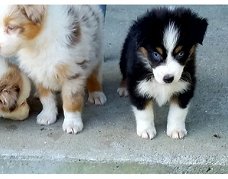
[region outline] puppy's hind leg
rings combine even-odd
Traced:
[[[123,47],[120,60],[119,67],[120,65],[120,69],[122,76],[122,80],[121,80],[119,88],[117,89],[117,93],[118,93],[120,97],[121,97],[125,96],[124,97],[128,96],[127,83],[127,73],[126,75],[127,71],[126,73],[127,63],[126,51],[127,47],[127,40],[126,40]]]
[[[90,75],[87,80],[87,87],[89,95],[88,100],[90,102],[97,105],[104,105],[107,100],[107,99],[103,91],[102,84],[102,74],[101,63]]]
[[[126,79],[122,79],[120,83],[120,85],[118,89],[117,88],[117,93],[118,93],[120,97],[127,97],[128,95],[127,84],[127,80]]]

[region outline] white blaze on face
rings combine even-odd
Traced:
[[[13,12],[13,8],[9,6],[1,6],[0,9],[0,55],[8,57],[14,55],[16,55],[15,54],[19,48],[22,40],[18,37],[18,33],[17,32],[13,33],[7,33],[6,30],[5,22],[6,17],[9,17]]]
[[[156,81],[162,84],[166,84],[165,83],[163,80],[164,76],[168,75],[170,76],[174,76],[174,81],[172,82],[177,82],[181,77],[181,75],[183,71],[183,66],[178,63],[174,58],[172,54],[173,51],[177,44],[177,41],[179,37],[179,33],[177,27],[175,27],[175,24],[170,22],[168,26],[166,27],[164,31],[163,42],[164,46],[167,51],[166,63],[158,66],[157,67],[153,69],[154,76]]]
[[[0,55],[7,57],[9,57],[15,55],[15,54],[18,50],[20,48],[21,40],[19,39],[17,34],[8,34],[3,31],[3,33],[1,28],[0,37]]]

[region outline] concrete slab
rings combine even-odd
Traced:
[[[187,128],[189,135],[183,140],[173,140],[166,136],[166,120],[168,111],[168,107],[156,108],[156,117],[155,121],[157,129],[157,136],[152,140],[146,140],[139,138],[136,134],[135,123],[128,99],[118,97],[116,90],[119,84],[120,76],[118,65],[120,50],[129,26],[133,19],[147,10],[151,6],[113,6],[109,5],[107,9],[105,25],[106,53],[106,58],[104,66],[104,89],[109,100],[105,106],[94,106],[86,103],[83,114],[84,122],[84,131],[77,135],[71,135],[63,133],[61,126],[63,121],[63,117],[61,109],[58,121],[54,124],[49,126],[40,126],[36,124],[36,116],[41,109],[40,103],[35,99],[31,99],[31,111],[30,118],[25,121],[20,122],[0,119],[0,173],[228,173],[228,77],[227,53],[228,31],[228,6],[189,6],[204,17],[208,17],[209,25],[203,46],[198,48],[197,69],[198,82],[195,95],[187,120]]]

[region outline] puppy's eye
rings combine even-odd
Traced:
[[[178,53],[177,56],[178,58],[182,58],[185,54],[184,51],[182,51]]]
[[[17,29],[17,26],[13,25],[8,25],[7,27],[7,31],[12,31]]]
[[[153,52],[152,55],[154,60],[159,61],[162,59],[161,55],[157,52]]]

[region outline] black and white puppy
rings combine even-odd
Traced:
[[[136,120],[137,130],[137,134],[143,138],[147,138],[151,139],[156,136],[156,131],[154,121],[153,102],[156,101],[160,107],[169,101],[170,105],[167,126],[167,135],[172,138],[179,139],[183,138],[187,133],[185,126],[185,120],[188,112],[190,100],[193,96],[196,82],[195,73],[195,58],[197,45],[202,44],[208,24],[206,19],[200,17],[189,9],[183,8],[159,8],[151,10],[134,22],[130,29],[123,47],[120,62],[120,69],[123,77],[118,92],[120,96],[126,96],[129,94]]]

